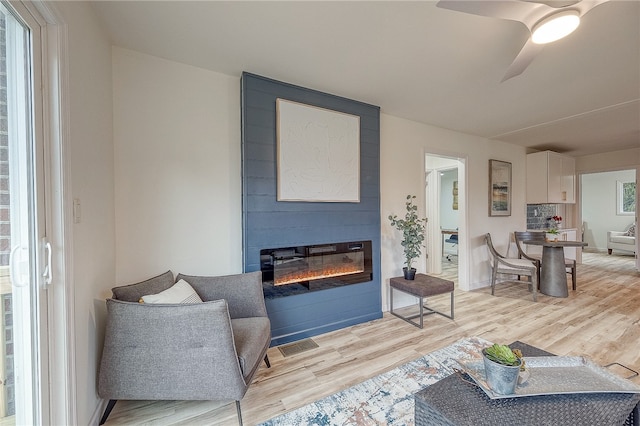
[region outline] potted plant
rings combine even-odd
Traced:
[[[507,345],[494,344],[491,346],[482,350],[486,380],[490,388],[495,392],[502,395],[507,395],[515,393],[520,371],[523,364],[520,353],[515,353]]]
[[[558,241],[558,237],[559,231],[556,229],[549,229],[546,233],[546,237],[547,241]]]
[[[403,233],[403,237],[401,244],[404,249],[405,262],[406,266],[403,268],[404,274],[404,278],[412,281],[415,277],[416,269],[412,267],[413,261],[420,256],[425,236],[427,218],[419,218],[417,213],[418,207],[413,204],[416,197],[415,195],[407,195],[406,207],[406,211],[404,219],[399,218],[395,215],[389,215],[388,219],[390,220],[392,226]]]

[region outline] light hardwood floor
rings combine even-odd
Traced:
[[[640,273],[635,270],[633,257],[585,253],[583,263],[578,266],[578,291],[569,290],[569,298],[556,298],[538,294],[538,302],[534,303],[525,283],[509,282],[498,284],[494,297],[487,288],[469,292],[456,291],[455,321],[434,314],[426,317],[424,330],[419,329],[387,313],[381,319],[314,337],[318,348],[284,358],[277,348],[270,348],[268,353],[272,368],[261,367],[241,404],[245,425],[254,425],[350,386],[468,336],[479,336],[494,342],[505,343],[520,340],[560,355],[588,355],[601,365],[618,362],[640,371]],[[106,425],[143,424],[166,425],[237,425],[235,404],[214,402],[183,402],[119,401]],[[448,294],[428,301],[442,309],[448,308]],[[640,384],[640,379],[636,377],[633,381]]]

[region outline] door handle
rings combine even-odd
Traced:
[[[52,281],[52,269],[51,265],[52,257],[52,247],[50,242],[46,241],[44,243],[44,248],[46,255],[46,262],[42,276],[43,276],[45,285],[50,285]]]

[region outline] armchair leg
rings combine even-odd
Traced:
[[[268,356],[269,355],[265,354],[264,360],[267,367],[268,368],[270,368],[271,367],[270,362],[268,358]]]
[[[106,421],[117,401],[118,400],[112,399],[108,401],[108,403],[101,419],[99,425],[103,425]]]
[[[240,401],[238,400],[235,401],[236,405],[237,413],[239,426],[243,426],[242,416],[241,412]]]
[[[572,287],[574,291],[575,291],[577,287],[576,278],[576,267],[575,265],[571,268],[572,282]]]

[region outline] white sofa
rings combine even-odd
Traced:
[[[607,244],[608,254],[612,254],[612,249],[621,250],[627,252],[631,252],[635,253],[636,247],[636,227],[635,223],[630,225],[629,225],[625,231],[607,231]]]

